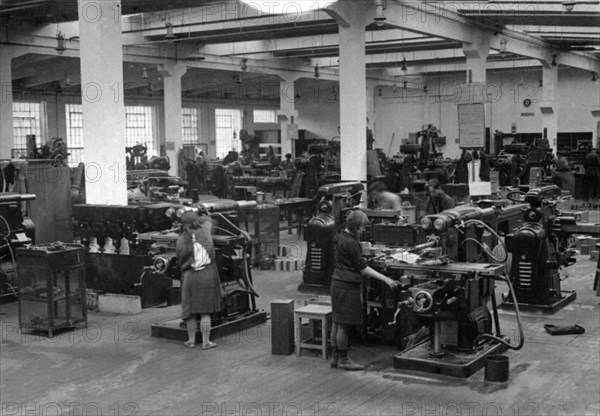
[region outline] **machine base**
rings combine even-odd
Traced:
[[[255,311],[246,315],[213,327],[211,329],[211,339],[221,338],[261,324],[265,323],[267,319],[267,311]],[[186,326],[180,326],[182,319],[175,319],[167,322],[151,324],[151,337],[172,339],[182,341],[186,341],[188,338]],[[199,329],[196,334],[196,343],[202,343],[202,336]]]
[[[552,304],[544,305],[521,303],[518,304],[520,311],[539,311],[543,313],[549,314],[553,314],[567,305],[576,299],[576,291],[560,291],[563,297]],[[505,309],[514,310],[514,304],[511,299],[503,299],[502,303],[499,306],[500,308]]]
[[[448,351],[443,357],[435,357],[430,354],[430,342],[428,338],[427,340],[408,350],[399,353],[394,356],[394,367],[400,369],[437,374],[459,378],[468,378],[485,366],[485,358],[490,355],[500,354],[506,351],[508,348],[502,344],[495,342],[490,342],[477,352],[468,353]]]
[[[309,284],[305,283],[301,283],[298,287],[298,291],[302,293],[308,293],[325,296],[325,295],[329,296],[330,294],[330,286],[328,285]]]

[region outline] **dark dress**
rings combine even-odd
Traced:
[[[336,249],[336,264],[332,278],[331,287],[331,296],[333,317],[333,321],[338,324],[357,325],[361,325],[363,321],[363,312],[361,294],[362,272],[367,266],[367,261],[361,256],[362,251],[358,238],[346,231],[339,233]]]
[[[193,259],[193,251],[191,247],[191,239],[186,239],[183,235],[179,240],[177,246],[177,253],[182,269],[181,296],[182,319],[186,320],[196,314],[208,314],[221,312],[222,308],[222,299],[221,295],[219,273],[215,261],[215,253],[210,234],[201,228],[195,231],[196,239],[199,243],[203,245],[210,257],[211,263],[201,270],[193,270],[191,266]]]

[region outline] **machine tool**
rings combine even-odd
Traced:
[[[465,378],[473,374],[483,366],[487,356],[504,352],[507,348],[518,349],[523,345],[522,329],[519,322],[520,343],[514,347],[501,332],[494,292],[495,280],[509,281],[504,277],[507,252],[505,248],[498,254],[480,240],[486,230],[494,237],[491,241],[503,243],[493,228],[485,222],[496,215],[494,209],[466,206],[423,217],[421,221],[421,229],[428,235],[427,242],[403,252],[374,258],[370,261],[371,266],[399,280],[402,284],[402,295],[396,305],[394,320],[388,324],[406,335],[405,320],[396,319],[401,313],[429,327],[429,339],[410,346],[394,356],[394,367],[402,369],[434,373]],[[478,249],[471,253],[462,246],[470,242]],[[386,302],[383,317],[390,317]],[[482,262],[483,256],[491,259],[494,263]]]
[[[316,196],[317,204],[317,214],[308,223],[305,229],[304,238],[307,243],[306,265],[303,274],[303,282],[300,286],[300,290],[308,289],[312,285],[324,287],[329,287],[335,264],[335,240],[338,229],[343,223],[348,212],[361,203],[366,189],[361,182],[347,182],[345,183],[338,183],[322,186],[318,191]]]
[[[577,222],[573,216],[562,215],[556,206],[561,200],[561,189],[554,185],[531,189],[528,193],[514,192],[508,195],[509,199],[521,201],[520,196],[524,196],[523,201],[530,206],[525,212],[523,225],[507,235],[506,242],[507,247],[512,256],[511,279],[520,309],[543,311],[547,313],[553,313],[576,299],[576,292],[561,289],[559,270],[560,266],[568,266],[574,263],[573,252],[569,247],[568,238],[575,234],[583,234],[600,236],[600,224],[583,223]],[[504,296],[502,308],[514,308],[514,303],[508,296]]]
[[[143,244],[145,244],[153,255],[153,264],[145,269],[140,280],[141,287],[155,280],[170,279],[180,279],[180,273],[175,250],[176,243],[180,232],[179,218],[187,211],[192,211],[202,215],[210,216],[217,226],[213,236],[222,295],[224,300],[222,312],[212,315],[213,325],[211,332],[216,337],[266,322],[266,312],[257,309],[255,298],[259,296],[254,288],[249,264],[250,260],[251,242],[249,235],[240,228],[238,214],[241,209],[257,205],[254,201],[217,200],[210,202],[188,206],[173,207],[165,213],[173,222],[173,228],[168,230],[139,234],[138,239]],[[177,319],[152,325],[152,336],[179,339],[185,339],[187,332]]]
[[[35,239],[35,228],[31,219],[23,215],[22,202],[34,200],[36,196],[32,194],[0,193],[0,302],[6,299],[15,300],[17,282],[15,269],[16,263],[16,249],[24,246],[28,244],[33,244]]]

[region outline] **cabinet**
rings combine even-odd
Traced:
[[[75,244],[41,244],[17,249],[19,326],[21,330],[41,331],[46,332],[51,338],[56,330],[73,327],[79,324],[87,325],[87,310],[84,259],[84,250],[82,246]]]

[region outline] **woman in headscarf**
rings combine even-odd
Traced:
[[[211,319],[211,314],[220,312],[222,308],[222,302],[218,270],[215,261],[215,250],[211,235],[212,227],[212,220],[208,217],[199,215],[193,212],[186,212],[181,218],[183,229],[177,242],[176,251],[180,266],[182,275],[181,289],[182,293],[182,318],[186,323],[188,335],[188,341],[184,342],[184,346],[194,349],[198,322],[197,318],[200,314],[200,329],[202,333],[202,349],[216,348],[216,344],[210,341]]]
[[[355,325],[361,325],[363,321],[363,309],[361,295],[361,285],[364,275],[381,281],[392,288],[396,287],[397,282],[369,267],[362,253],[359,239],[369,221],[365,213],[361,211],[352,211],[347,218],[345,227],[338,237],[336,249],[336,263],[331,284],[331,292],[333,319],[331,339],[332,349],[332,360],[330,364],[331,368],[340,368],[349,371],[361,371],[364,367],[350,360],[347,355],[348,340],[350,328]]]

